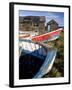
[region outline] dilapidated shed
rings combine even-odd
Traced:
[[[47,24],[46,28],[48,32],[55,30],[59,28],[58,23],[53,19],[51,20],[47,23]]]

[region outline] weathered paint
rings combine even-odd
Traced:
[[[49,51],[45,60],[39,71],[33,78],[40,78],[51,70],[53,64],[55,59],[57,50],[53,50]]]
[[[44,34],[32,37],[32,41],[36,42],[37,41],[44,42],[42,41],[50,40],[48,41],[54,40],[58,38],[60,33],[63,29],[61,28],[59,29],[58,29],[54,31]]]
[[[21,52],[21,54],[29,53],[33,55],[34,56],[39,57],[37,58],[42,58],[40,59],[45,61],[44,62],[42,66],[40,68],[38,72],[33,78],[40,78],[51,70],[53,64],[55,59],[57,50],[52,48],[53,49],[48,49],[48,51],[45,55],[44,52],[44,48],[38,44],[36,44],[32,42],[29,40],[22,40],[24,41],[19,40],[22,42],[22,49],[20,46]],[[25,44],[26,46],[27,47],[24,46]],[[45,47],[48,48],[50,47]]]

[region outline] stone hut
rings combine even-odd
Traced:
[[[39,34],[41,34],[45,32],[45,23],[46,19],[45,21],[45,16],[25,16],[21,17],[20,15],[19,20],[19,30],[22,31],[32,31],[39,32]]]

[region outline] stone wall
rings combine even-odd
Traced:
[[[39,34],[42,33],[46,32],[45,31],[45,24],[42,22],[37,25],[39,26],[36,26],[32,23],[20,23],[19,26],[19,30],[22,31],[32,31],[39,32]]]

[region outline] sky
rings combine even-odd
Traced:
[[[52,12],[48,11],[50,12],[46,11],[32,11],[28,10],[30,11],[26,10],[19,10],[19,16],[45,16],[46,18],[46,23],[45,24],[51,20],[52,19],[54,19],[59,25],[60,26],[64,26],[64,13],[62,12]]]

